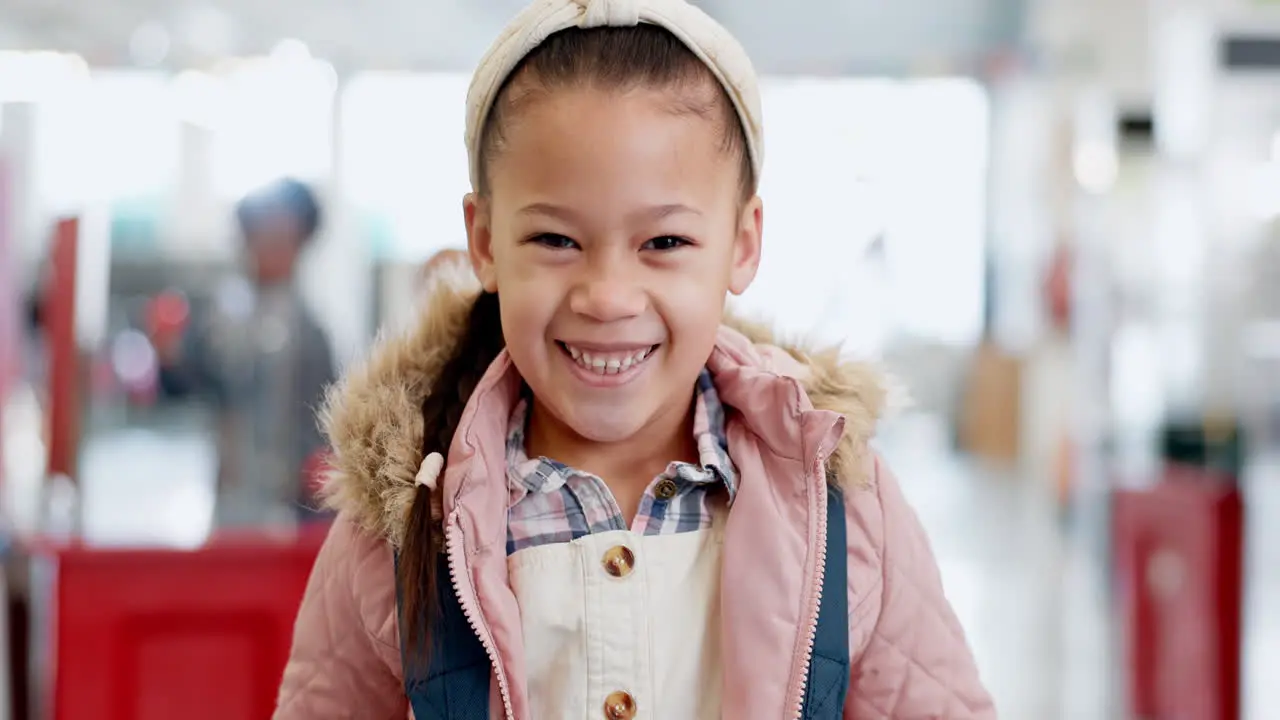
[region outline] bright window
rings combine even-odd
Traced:
[[[127,71],[99,71],[79,90],[39,104],[35,131],[36,185],[42,209],[48,213],[79,209],[89,202],[116,202],[160,195],[174,184],[178,163],[178,126],[169,106],[166,77],[158,73]]]
[[[271,57],[248,60],[218,79],[220,87],[209,87],[209,93],[217,93],[221,106],[215,108],[213,175],[216,191],[225,199],[234,201],[255,188],[287,174],[310,182],[327,178],[332,168],[333,128],[333,105],[337,83],[335,71],[328,63],[308,57]]]
[[[448,74],[419,75],[413,74],[366,74],[350,82],[343,96],[343,159],[348,195],[360,212],[385,228],[376,247],[379,254],[388,259],[415,260],[425,257],[439,247],[465,245],[465,236],[461,212],[461,199],[470,188],[464,139],[464,109],[469,76]]]
[[[766,79],[762,86],[766,133],[766,164],[761,191],[766,206],[765,261],[758,281],[740,305],[776,319],[783,328],[829,342],[843,342],[852,352],[877,356],[895,337],[910,336],[944,343],[969,344],[981,333],[983,307],[988,108],[984,90],[968,80],[891,81],[843,79]]]

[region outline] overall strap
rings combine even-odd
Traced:
[[[431,649],[425,669],[412,663],[402,638],[401,646],[405,691],[416,720],[489,720],[491,665],[483,646],[464,614],[452,585],[446,555],[440,554],[437,561],[437,591],[439,612],[431,626]],[[397,586],[397,608],[403,612],[401,591]],[[399,557],[397,553],[395,560],[398,569]]]
[[[850,663],[848,603],[847,534],[845,507],[842,493],[839,489],[828,485],[826,549],[822,594],[802,716],[806,720],[838,720],[842,717],[850,680]]]

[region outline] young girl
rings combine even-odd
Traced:
[[[384,344],[332,394],[326,424],[337,456],[326,494],[339,516],[320,554],[300,614],[275,716],[283,720],[332,718],[485,720],[754,718],[994,718],[959,625],[944,596],[926,536],[892,476],[867,447],[884,394],[872,373],[827,354],[776,348],[766,332],[724,317],[726,295],[746,291],[760,261],[762,136],[757,79],[742,49],[720,26],[682,0],[538,0],[510,24],[477,70],[468,101],[468,143],[474,192],[463,201],[476,288],[437,282],[416,330]]]

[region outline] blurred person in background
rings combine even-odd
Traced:
[[[172,297],[160,299],[153,313],[152,334],[162,365],[160,384],[169,396],[203,396],[213,403],[217,418],[218,471],[217,512],[219,525],[254,525],[317,518],[310,481],[320,466],[324,444],[314,414],[335,374],[329,338],[301,297],[297,283],[297,265],[320,227],[321,207],[312,190],[296,180],[282,179],[243,198],[235,210],[241,235],[245,275],[221,286],[209,312],[187,323],[184,303]]]

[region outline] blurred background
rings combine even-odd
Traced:
[[[701,1],[745,43],[762,75],[769,159],[761,187],[768,209],[765,266],[740,308],[776,319],[781,328],[883,364],[910,390],[879,439],[930,532],[948,589],[1004,718],[1277,718],[1280,584],[1280,469],[1280,64],[1280,3],[1269,0],[806,0],[769,3]],[[0,503],[6,564],[0,714],[16,718],[266,717],[321,517],[304,509],[324,450],[308,419],[323,387],[383,331],[393,332],[413,317],[428,258],[465,243],[459,200],[468,189],[462,111],[469,70],[522,0],[341,2],[0,0]]]

